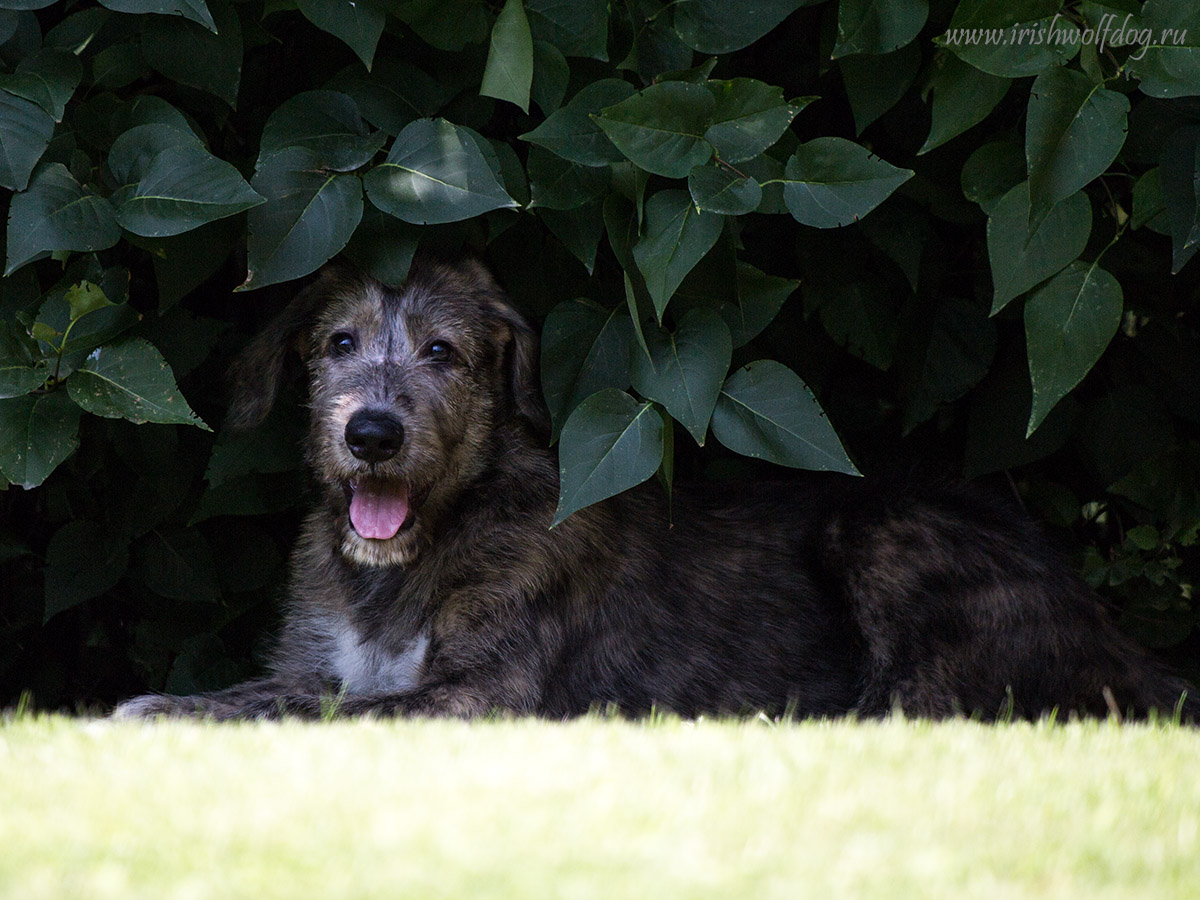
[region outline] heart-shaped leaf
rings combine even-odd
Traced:
[[[821,228],[839,227],[853,223],[866,215],[915,173],[911,170],[897,168],[870,153],[866,148],[842,138],[825,137],[802,144],[788,161],[784,174],[784,200],[794,218],[804,224]]]
[[[28,189],[13,196],[10,204],[7,234],[6,276],[42,252],[60,250],[90,251],[111,248],[120,238],[120,231],[111,203],[80,184],[62,164],[43,164],[33,175]]]
[[[738,453],[791,467],[859,474],[846,454],[837,436],[810,390],[796,374],[782,364],[771,360],[760,360],[733,372],[722,389],[712,418],[713,433],[722,444]]]
[[[549,115],[543,123],[531,131],[521,135],[521,139],[538,145],[567,160],[588,166],[600,166],[622,161],[624,157],[609,139],[595,118],[602,110],[620,103],[633,95],[635,89],[624,79],[601,79],[584,87],[564,106]]]
[[[611,388],[623,391],[630,383],[630,352],[633,338],[631,322],[623,307],[608,310],[587,299],[581,298],[558,304],[545,319],[541,339],[541,372],[543,391],[554,425],[552,438],[556,439],[567,418],[582,401],[601,390]]]
[[[997,313],[1012,299],[1060,271],[1083,251],[1090,233],[1092,218],[1090,202],[1085,194],[1079,192],[1058,203],[1033,231],[1029,226],[1029,184],[1026,180],[1012,189],[995,206],[988,222],[987,233],[988,250],[994,284],[993,314]]]
[[[1031,89],[1026,130],[1026,154],[1028,158],[1031,225],[1035,225],[1055,203],[1075,193],[1102,174],[1116,157],[1124,143],[1129,100],[1122,94],[1097,85],[1083,73],[1059,67],[1039,75]]]
[[[671,333],[660,327],[650,328],[644,333],[651,356],[633,354],[632,377],[633,385],[642,395],[663,405],[674,418],[684,425],[699,445],[703,446],[711,416],[731,361],[732,345],[728,327],[714,310],[696,307],[683,316],[675,332]]]
[[[648,479],[658,470],[663,456],[663,421],[651,403],[639,403],[623,391],[606,389],[591,396],[578,406],[564,425],[560,441],[560,499],[552,525],[558,525],[577,510],[615,495]]]
[[[314,154],[322,167],[338,172],[350,171],[368,163],[386,140],[385,132],[369,133],[353,99],[344,93],[323,90],[303,92],[285,101],[272,113],[263,129],[257,168],[261,168],[264,159],[288,147],[304,147]]]
[[[395,140],[385,161],[366,174],[364,183],[369,199],[381,210],[411,224],[438,224],[466,219],[494,209],[515,207],[517,203],[504,190],[472,134],[466,129],[440,118],[417,120],[405,127]]]
[[[493,27],[488,55],[480,88],[481,95],[509,101],[528,114],[534,66],[533,40],[522,0],[506,0]]]
[[[205,430],[210,430],[196,415],[179,392],[170,368],[153,346],[142,338],[128,338],[96,348],[66,381],[70,398],[86,411],[109,418],[124,418],[137,424],[148,422],[195,425]]]
[[[59,464],[78,447],[78,427],[82,410],[61,390],[39,395],[28,394],[0,401],[0,474],[11,483],[30,488],[40,485]]]
[[[724,217],[708,212],[697,212],[687,192],[676,190],[659,191],[647,201],[645,209],[645,232],[633,248],[633,255],[653,302],[660,321],[670,299],[683,279],[716,242],[724,226]]]
[[[1055,405],[1085,377],[1102,355],[1120,326],[1124,307],[1122,287],[1113,276],[1095,263],[1087,263],[1077,260],[1029,295],[1025,302],[1024,314],[1030,375],[1033,391],[1033,400],[1026,436],[1035,431]]]
[[[297,6],[303,15],[318,28],[336,37],[350,47],[369,71],[372,67],[373,58],[386,21],[385,13],[369,0],[297,0]]]
[[[595,120],[615,146],[634,164],[650,172],[672,178],[685,178],[693,168],[706,162],[713,155],[713,146],[704,137],[716,106],[714,96],[703,86],[675,81],[668,81],[650,86],[632,97],[603,110]]]
[[[318,155],[305,147],[289,147],[261,161],[251,186],[267,200],[262,205],[254,207],[248,215],[247,279],[239,289],[252,289],[301,277],[314,271],[344,248],[361,220],[363,208],[361,179],[355,174],[339,174],[325,170]]]

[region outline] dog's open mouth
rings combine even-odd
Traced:
[[[349,517],[354,531],[362,538],[377,540],[389,540],[402,530],[412,526],[415,516],[416,503],[412,502],[409,486],[403,482],[364,478],[358,478],[346,483],[345,488],[349,504]]]

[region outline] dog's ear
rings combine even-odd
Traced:
[[[244,349],[231,366],[228,376],[232,391],[231,403],[227,415],[227,424],[236,429],[249,429],[261,424],[269,414],[283,380],[289,357],[294,354],[300,357],[305,355],[308,333],[318,311],[326,301],[335,282],[342,280],[343,273],[330,269],[325,270],[296,296]]]
[[[514,413],[522,418],[540,434],[550,437],[550,417],[544,401],[540,385],[538,336],[523,315],[513,307],[486,267],[474,260],[466,260],[457,267],[487,294],[487,309],[499,326],[502,361],[506,375],[508,398]]]
[[[522,417],[540,434],[549,437],[551,427],[549,413],[544,401],[540,385],[539,356],[539,344],[537,334],[523,316],[505,302],[500,305],[502,320],[509,330],[509,340],[504,350],[505,356],[504,361],[511,402],[516,413]]]

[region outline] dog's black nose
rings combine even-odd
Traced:
[[[345,441],[352,454],[358,459],[371,463],[378,463],[388,460],[398,452],[403,442],[403,427],[399,420],[387,413],[365,410],[360,410],[351,417],[345,428]]]

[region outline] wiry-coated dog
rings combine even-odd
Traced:
[[[1114,629],[1094,595],[1050,552],[1030,522],[963,487],[912,494],[845,477],[813,474],[794,484],[680,487],[670,524],[663,490],[652,483],[581,511],[550,530],[560,482],[536,382],[536,337],[481,267],[419,261],[402,291],[338,269],[325,272],[251,345],[240,365],[233,423],[253,427],[272,406],[286,355],[298,347],[308,366],[312,417],[308,454],[322,497],[306,521],[292,564],[290,604],[269,678],[195,698],[149,695],[124,703],[118,715],[197,714],[219,718],[368,713],[476,716],[496,711],[562,717],[612,705],[629,714],[656,708],[688,715],[762,710],[808,716],[845,714],[980,715],[1173,711],[1186,689]]]

